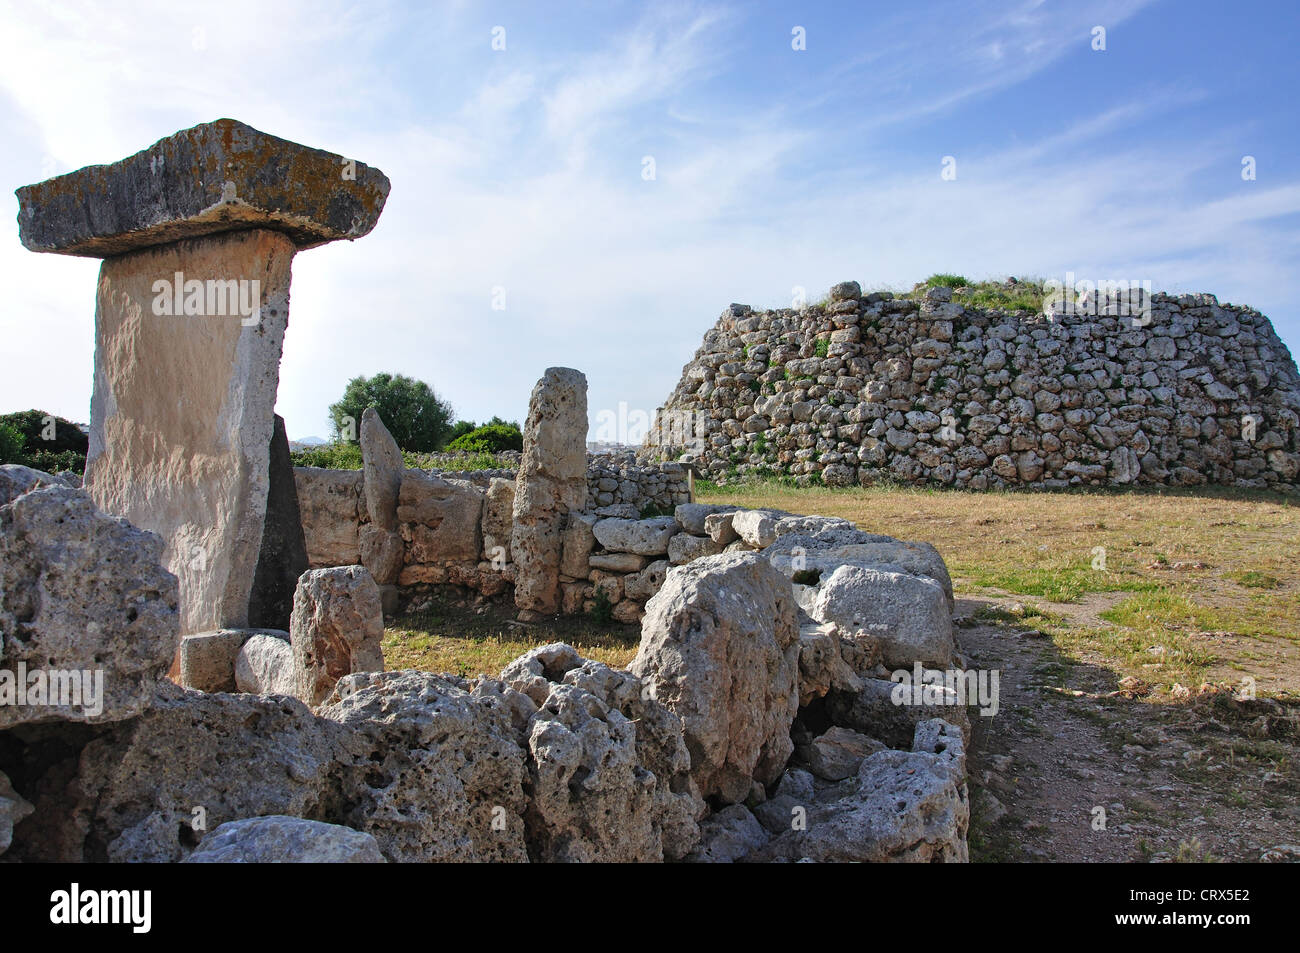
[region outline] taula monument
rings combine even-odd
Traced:
[[[266,603],[286,604],[283,593],[257,591],[291,588],[305,564],[300,530],[296,547],[266,532],[276,420],[274,413],[283,341],[288,322],[292,260],[297,252],[341,239],[354,240],[373,230],[389,194],[390,182],[380,171],[342,156],[276,138],[234,120],[222,119],[181,131],[115,164],[89,167],[17,190],[21,242],[31,251],[102,258],[96,298],[94,381],[85,486],[98,506],[160,536],[164,542],[163,565],[179,578],[183,633],[277,621],[258,617]],[[295,510],[286,444],[276,456],[289,507]]]

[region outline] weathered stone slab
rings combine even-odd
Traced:
[[[427,563],[477,561],[482,550],[481,526],[485,493],[467,481],[446,479],[417,470],[407,470],[402,474],[396,514],[400,523],[408,524],[411,532],[411,556],[416,562]]]
[[[248,612],[248,625],[253,628],[288,629],[298,578],[309,566],[289,447],[283,419],[276,415],[269,455],[268,493],[262,543],[255,571]]]
[[[90,440],[85,485],[97,505],[163,537],[163,564],[179,578],[183,633],[246,626],[249,600],[263,537],[269,482],[269,452],[282,343],[287,321],[291,262],[296,249],[290,238],[276,232],[256,230],[157,247],[105,260],[100,273],[96,319],[96,352]],[[177,272],[187,281],[258,282],[260,311],[256,319],[226,314],[156,314],[156,282],[171,285]]]
[[[358,564],[360,560],[359,528],[363,475],[362,471],[335,470],[311,467],[294,467],[294,478],[310,568]]]
[[[309,248],[335,240],[360,238],[373,229],[388,197],[390,183],[381,171],[338,155],[268,135],[232,119],[221,119],[183,130],[130,157],[110,165],[91,166],[17,190],[21,241],[28,250],[104,258],[179,240],[236,230],[271,228],[286,234],[297,248]]]
[[[586,459],[587,403],[585,374],[570,368],[548,368],[533,390],[524,431],[524,449],[516,484],[512,554],[515,565],[515,602],[521,612],[539,614],[558,612],[562,603],[558,574],[562,553],[562,536],[567,512],[584,508],[587,496]]]

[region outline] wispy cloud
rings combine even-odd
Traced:
[[[1281,180],[1245,184],[1236,173],[1241,129],[1198,129],[1193,151],[1148,131],[1213,99],[1212,77],[1190,85],[1154,73],[1099,97],[1096,108],[1046,112],[1024,96],[1087,41],[1091,25],[1121,26],[1148,9],[1145,2],[970,4],[901,7],[872,22],[811,31],[809,52],[790,52],[788,28],[744,7],[677,6],[529,35],[528,8],[491,13],[510,25],[509,51],[492,54],[488,29],[473,6],[443,5],[418,14],[397,3],[362,14],[345,3],[263,3],[206,4],[196,13],[159,2],[124,21],[89,5],[32,11],[0,2],[0,128],[15,146],[0,162],[10,187],[38,178],[42,160],[67,167],[119,158],[183,126],[229,114],[270,132],[373,162],[394,181],[389,205],[373,235],[298,256],[279,404],[293,436],[324,432],[327,407],[351,375],[392,369],[427,379],[467,417],[523,416],[529,390],[545,366],[562,363],[588,372],[592,415],[621,401],[650,410],[664,399],[716,313],[731,300],[782,307],[798,284],[814,295],[843,278],[898,286],[943,269],[971,274],[1087,272],[1145,278],[1175,290],[1211,290],[1270,309],[1284,336],[1298,337],[1288,281],[1300,255],[1293,224],[1300,184]],[[0,383],[0,409],[38,405],[84,420],[89,400],[94,264],[23,252],[13,226],[0,248],[0,278],[13,290],[5,338],[18,353],[57,354],[48,364],[21,361]],[[1031,116],[1023,135],[998,135],[1003,109]],[[951,150],[959,157],[957,181],[940,180],[940,157]],[[492,309],[493,289],[504,289],[506,310]],[[646,154],[655,157],[655,178],[641,175]],[[983,124],[956,122],[983,109]]]

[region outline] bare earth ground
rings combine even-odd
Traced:
[[[1274,494],[1220,490],[1148,492],[988,493],[901,489],[797,489],[771,483],[737,487],[699,487],[698,499],[846,517],[870,531],[934,543],[947,562],[958,594],[958,640],[970,666],[1000,671],[999,712],[975,721],[971,775],[973,860],[1224,860],[1300,859],[1300,566],[1300,501]],[[427,608],[394,621],[384,646],[390,666],[470,673],[492,672],[533,645],[561,638],[610,664],[623,665],[636,653],[636,629],[587,619],[524,628],[510,623],[509,607],[435,600]]]

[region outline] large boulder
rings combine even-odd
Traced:
[[[711,815],[701,822],[701,838],[699,847],[686,860],[695,863],[734,863],[742,860],[766,845],[770,838],[768,834],[755,817],[743,804],[732,804]]]
[[[595,523],[593,531],[596,540],[608,551],[630,553],[652,557],[662,556],[668,552],[669,541],[681,530],[673,517],[661,517],[643,520],[636,520],[615,518],[603,519]]]
[[[44,486],[64,486],[68,485],[61,477],[18,464],[2,464],[0,468],[0,506],[8,503],[31,490]]]
[[[756,781],[765,784],[777,779],[793,749],[789,731],[797,709],[799,645],[795,603],[790,582],[757,554],[735,553],[704,558],[671,570],[662,588],[647,604],[638,654],[628,669],[642,680],[651,696],[681,717],[692,762],[691,775],[701,794],[730,804],[745,800]]]
[[[0,508],[0,730],[29,722],[60,720],[95,723],[131,718],[147,708],[156,684],[167,674],[179,641],[178,580],[159,565],[163,547],[159,537],[99,511],[84,490],[48,485],[26,492]]]
[[[290,644],[288,633],[274,633],[269,631],[251,635],[240,647],[234,665],[235,686],[238,691],[256,694],[275,694],[296,696],[298,688],[293,649]]]
[[[792,579],[799,572],[802,580],[810,574],[825,582],[842,564],[883,571],[900,572],[932,579],[942,587],[951,609],[953,602],[952,583],[944,561],[936,549],[929,543],[904,541],[855,529],[845,521],[831,522],[812,522],[822,518],[799,517],[780,520],[778,527],[786,530],[764,554],[774,565]]]
[[[224,823],[205,837],[197,849],[186,858],[185,863],[385,863],[373,836],[346,827],[294,817],[272,815]]]
[[[226,822],[262,815],[289,815],[320,819],[330,803],[336,726],[319,721],[301,702],[291,698],[188,691],[163,681],[150,707],[137,717],[89,734],[81,726],[45,725],[10,733],[8,755],[17,769],[27,773],[24,791],[37,809],[11,850],[22,860],[76,862],[173,862],[185,859],[205,833]]]
[[[370,575],[361,565],[308,571],[301,577],[295,597],[290,632],[290,641],[294,655],[298,697],[312,706],[318,705],[328,697],[339,678],[350,673],[384,671],[384,661],[381,646],[384,628],[380,590]]]
[[[808,808],[805,825],[791,826],[752,856],[752,860],[812,860],[818,862],[964,862],[968,860],[969,803],[965,775],[965,754],[960,729],[943,725],[918,727],[912,751],[883,750],[863,759],[853,782],[827,787]]]
[[[554,643],[531,650],[502,670],[501,680],[512,689],[529,697],[538,707],[526,725],[530,777],[529,840],[534,860],[679,860],[692,850],[699,839],[698,819],[706,807],[690,785],[690,759],[679,718],[649,696],[636,676],[583,657],[567,643]]]
[[[512,705],[503,691],[473,694],[461,680],[419,672],[409,671],[351,676],[342,682],[331,704],[320,711],[321,718],[345,728],[334,757],[340,774],[341,823],[373,835],[387,860],[397,862],[519,862],[528,860],[524,837],[525,781],[524,757],[513,722],[519,699]]]
[[[950,664],[955,647],[950,606],[942,587],[928,577],[842,565],[820,585],[810,613],[817,621],[835,623],[841,630],[866,632],[877,641],[885,666],[909,667],[915,662],[941,667]]]

